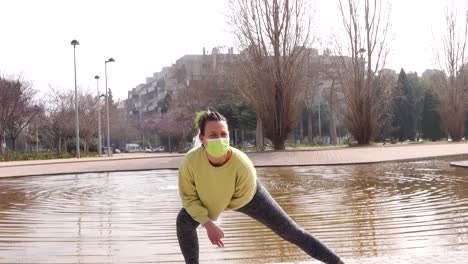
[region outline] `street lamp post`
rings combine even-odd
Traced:
[[[109,110],[108,94],[107,77],[107,63],[110,62],[115,62],[115,60],[113,58],[109,58],[109,59],[105,61],[105,82],[106,90],[105,95],[106,107],[107,125],[107,155],[110,156],[110,129]]]
[[[76,157],[79,158],[80,158],[80,149],[79,130],[79,120],[78,101],[77,87],[76,68],[76,58],[75,51],[76,45],[79,45],[79,42],[76,40],[72,40],[71,42],[71,46],[72,44],[74,48],[74,68],[75,88],[75,105],[76,125]]]
[[[101,126],[101,101],[99,91],[99,80],[100,78],[97,74],[94,78],[96,79],[97,83],[97,89],[98,107],[98,146],[98,155],[101,156],[102,154],[102,145]]]

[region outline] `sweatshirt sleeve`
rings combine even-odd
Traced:
[[[252,163],[248,159],[242,168],[240,168],[236,176],[236,180],[235,191],[228,207],[228,209],[233,210],[240,208],[248,203],[252,199],[255,194],[256,190],[256,171]]]
[[[208,216],[208,211],[203,205],[198,196],[192,172],[191,171],[185,159],[179,169],[179,193],[183,206],[187,211],[191,217],[202,225],[203,225],[210,220]]]

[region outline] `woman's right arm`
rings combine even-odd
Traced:
[[[224,247],[223,239],[224,235],[223,231],[213,222],[212,222],[208,216],[208,211],[203,205],[198,196],[194,180],[193,174],[190,169],[189,165],[184,161],[179,170],[179,192],[182,202],[183,206],[187,211],[192,218],[198,222],[207,230],[207,234],[212,244],[216,245],[219,247]]]
[[[224,247],[224,241],[223,243],[224,234],[222,230],[216,224],[210,220],[202,226],[207,230],[207,234],[210,240],[213,245],[217,245],[219,247]]]
[[[203,205],[198,196],[194,180],[193,174],[187,161],[185,159],[179,169],[179,193],[183,206],[187,211],[191,217],[202,225],[203,225],[210,220],[208,216],[208,211]]]

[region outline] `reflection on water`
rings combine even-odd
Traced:
[[[258,169],[259,177],[267,188],[293,219],[344,257],[379,256],[426,253],[468,250],[468,170],[449,167],[447,159],[415,162],[349,166],[271,168]],[[180,207],[177,189],[177,171],[156,171],[108,173],[0,179],[0,263],[178,263],[182,261],[175,234],[175,217]],[[260,263],[307,260],[308,256],[293,246],[281,240],[268,229],[239,213],[227,212],[218,222],[226,233],[224,249],[215,248],[209,242],[203,229],[199,229],[200,247],[202,263]]]

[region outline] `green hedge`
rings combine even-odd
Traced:
[[[54,152],[34,152],[28,153],[12,152],[8,152],[3,155],[4,154],[0,154],[0,161],[5,161],[38,160],[61,159],[67,158],[71,158],[75,157],[75,153],[61,152],[60,153]],[[81,157],[93,157],[97,156],[95,152],[90,152],[86,153],[81,153]]]

